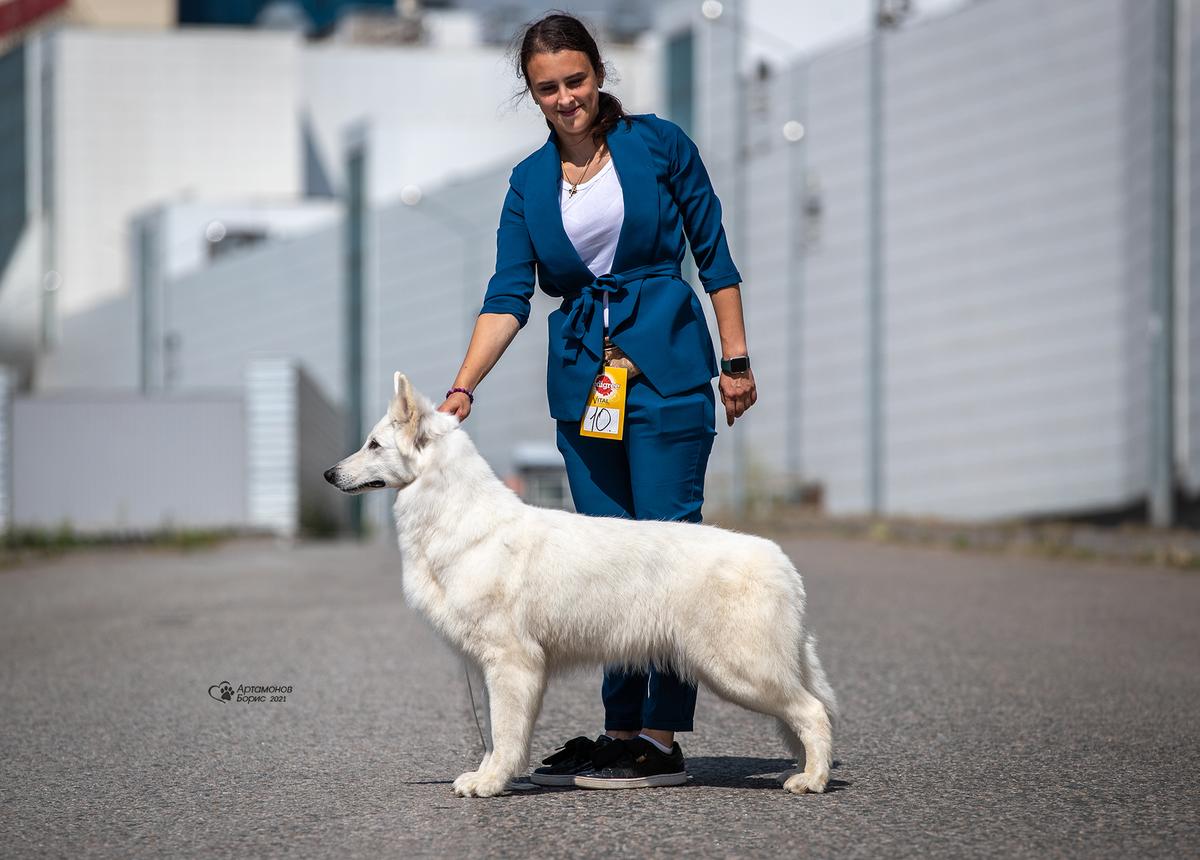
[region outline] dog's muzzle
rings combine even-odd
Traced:
[[[332,467],[323,473],[324,477],[326,481],[344,492],[350,493],[360,490],[378,488],[385,488],[385,481],[377,479],[352,487],[347,488],[339,486],[337,475],[336,467]]]

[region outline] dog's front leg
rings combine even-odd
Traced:
[[[527,765],[532,728],[540,709],[545,686],[545,671],[541,661],[531,655],[521,655],[517,659],[508,654],[504,659],[491,662],[484,668],[488,696],[493,749],[484,758],[479,770],[462,774],[454,781],[454,792],[460,796],[495,796],[506,791],[509,781],[522,772]]]

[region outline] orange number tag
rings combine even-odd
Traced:
[[[605,366],[595,379],[581,423],[580,435],[613,440],[622,440],[626,398],[627,368]]]

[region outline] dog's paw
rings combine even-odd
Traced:
[[[828,780],[828,774],[814,775],[803,772],[790,774],[783,783],[783,788],[787,791],[794,794],[815,793],[823,793]]]
[[[461,797],[489,797],[501,795],[508,791],[508,780],[501,777],[497,777],[482,771],[465,772],[455,779],[453,786],[454,793]]]

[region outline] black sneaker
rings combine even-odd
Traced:
[[[679,744],[673,743],[671,753],[666,755],[656,746],[641,737],[627,740],[618,740],[593,753],[594,767],[577,773],[574,778],[574,785],[582,788],[605,789],[623,789],[678,785],[686,783],[688,779],[684,759]]]
[[[545,786],[574,786],[575,773],[593,767],[592,753],[598,749],[602,749],[613,741],[612,737],[602,734],[595,740],[581,736],[568,741],[554,753],[543,760],[543,765],[532,772],[530,779],[534,784]]]

